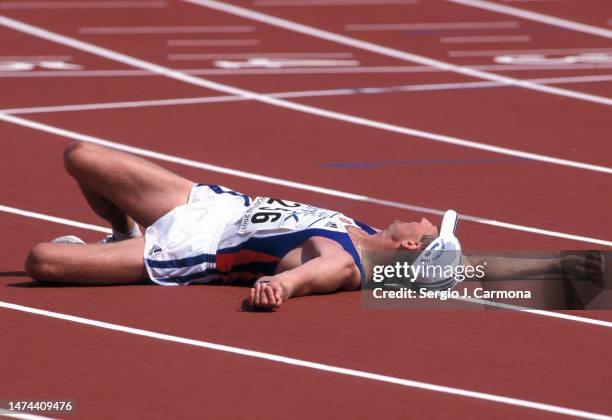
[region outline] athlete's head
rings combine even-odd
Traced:
[[[389,239],[396,244],[396,249],[405,250],[420,250],[424,248],[439,235],[439,231],[438,227],[432,224],[429,220],[423,218],[418,222],[402,222],[398,220],[393,221],[386,230]]]

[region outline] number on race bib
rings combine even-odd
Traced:
[[[256,224],[261,223],[274,222],[280,219],[281,215],[281,214],[277,212],[273,212],[261,211],[253,214],[251,218],[251,223],[255,223]]]
[[[302,204],[294,202],[290,202],[291,204],[279,199],[269,198],[266,202],[267,204],[271,204],[278,203],[282,206],[286,207],[290,207],[293,208],[302,206]]]
[[[240,227],[239,232],[244,233],[265,230],[272,230],[281,228],[290,230],[299,219],[299,208],[303,206],[302,204],[286,200],[264,197],[257,197],[244,215]]]

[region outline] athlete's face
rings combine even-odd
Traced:
[[[388,230],[392,240],[399,243],[399,249],[404,249],[415,250],[420,249],[424,238],[428,236],[434,237],[438,237],[438,228],[425,218],[421,218],[420,222],[403,222],[396,220],[390,225]]]

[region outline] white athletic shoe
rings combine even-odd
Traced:
[[[97,242],[100,244],[106,244],[113,243],[119,241],[112,235],[114,234],[108,234],[106,237],[99,241]]]
[[[65,236],[59,237],[51,241],[53,243],[59,243],[80,244],[85,244],[85,242],[80,238],[76,236],[72,235]],[[119,241],[112,234],[108,234],[106,237],[97,242],[100,244],[105,244],[114,243]]]
[[[136,236],[133,236],[122,239],[119,239],[115,238],[113,234],[108,234],[108,235],[97,243],[102,244],[106,244],[118,242],[127,239],[131,239],[138,236],[143,236],[140,234]]]
[[[66,235],[68,236],[64,236],[56,238],[51,241],[53,243],[76,244],[86,244],[83,240],[76,236],[72,235]]]

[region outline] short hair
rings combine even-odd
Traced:
[[[436,225],[435,226],[438,232],[438,235],[423,235],[420,242],[421,244],[420,250],[423,250],[427,248],[439,235],[440,230],[440,226]]]

